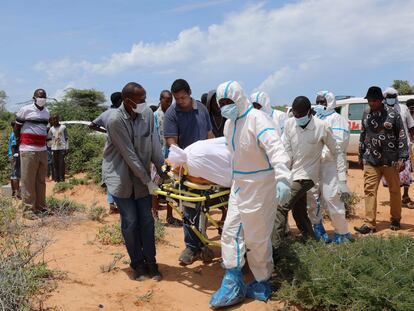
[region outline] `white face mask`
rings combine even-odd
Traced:
[[[146,105],[145,101],[144,103],[139,103],[141,104],[136,103],[128,98],[128,100],[135,104],[136,104],[136,108],[132,108],[132,109],[135,113],[142,114],[142,113],[145,109],[147,105]]]
[[[35,98],[35,102],[37,106],[42,107],[44,107],[46,103],[46,98]]]
[[[393,104],[394,106],[396,102],[396,98],[386,98],[386,101],[387,105],[393,106]]]

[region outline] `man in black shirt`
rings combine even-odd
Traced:
[[[405,132],[400,114],[392,107],[383,104],[383,93],[379,87],[374,86],[370,87],[365,98],[368,99],[369,109],[363,113],[362,122],[362,128],[360,137],[359,160],[364,170],[365,213],[365,223],[360,227],[353,228],[362,234],[375,232],[377,203],[377,195],[378,185],[383,175],[389,185],[391,214],[391,221],[390,230],[400,230],[401,208],[401,201],[399,173],[404,168],[404,164],[408,157],[407,137]]]

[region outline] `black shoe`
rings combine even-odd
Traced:
[[[370,228],[368,225],[364,224],[360,227],[354,227],[354,230],[360,233],[361,234],[367,234],[376,232],[376,229],[374,228]]]
[[[181,254],[179,258],[179,261],[180,265],[185,266],[192,264],[195,261],[200,258],[200,252],[196,252],[191,249],[187,247]]]
[[[159,271],[158,269],[158,265],[156,264],[148,264],[147,267],[148,274],[150,278],[158,282],[162,280],[162,275]]]
[[[392,220],[390,225],[390,229],[394,231],[397,231],[401,229],[401,227],[400,222],[396,220]]]
[[[134,275],[134,279],[138,281],[143,281],[147,279],[148,279],[148,274],[147,267],[144,265],[139,265],[135,268]]]

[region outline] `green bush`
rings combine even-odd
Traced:
[[[67,216],[71,215],[76,212],[82,212],[86,210],[86,209],[85,205],[74,202],[66,198],[62,199],[54,198],[56,197],[50,196],[52,197],[47,197],[46,202],[47,209],[46,213],[49,215],[63,216]]]
[[[124,243],[123,236],[122,237],[121,227],[119,223],[117,223],[110,226],[109,225],[105,225],[102,227],[98,229],[97,238],[98,241],[105,245],[118,245]]]
[[[101,184],[102,180],[102,161],[103,159],[102,154],[100,154],[89,161],[86,168],[88,178],[92,179],[93,182],[97,184]]]
[[[106,209],[102,206],[93,206],[89,209],[88,214],[88,218],[94,221],[102,222],[106,215]]]
[[[73,174],[87,171],[88,168],[91,167],[91,163],[95,163],[97,158],[102,159],[102,154],[105,141],[105,137],[92,132],[84,126],[73,125],[68,127],[68,132],[70,143],[70,151],[66,159],[67,170],[69,174]]]
[[[64,182],[58,182],[54,185],[53,192],[55,193],[59,193],[67,191],[65,190],[69,190],[73,189],[73,185],[70,183],[66,181]]]
[[[158,219],[157,218],[154,222],[155,228],[155,238],[156,242],[158,242],[162,241],[165,237],[166,233],[165,229],[165,225]]]
[[[5,131],[1,133],[0,134],[0,185],[7,184],[10,178],[10,174],[11,172],[9,159],[8,154],[8,142],[10,134],[10,131]]]
[[[274,298],[284,301],[289,304],[296,304],[306,309],[323,310],[414,310],[414,240],[406,236],[381,237],[375,236],[359,239],[353,243],[338,245],[327,245],[316,242],[310,242],[306,244],[294,243],[287,247],[281,255],[281,259],[277,263],[274,284],[277,289]]]
[[[12,233],[14,228],[16,228],[17,212],[17,210],[12,206],[12,202],[10,198],[6,198],[0,197],[0,237]]]

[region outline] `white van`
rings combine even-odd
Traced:
[[[336,111],[342,115],[348,121],[350,132],[350,140],[349,145],[347,150],[347,154],[358,154],[359,144],[359,138],[361,130],[361,124],[363,112],[368,108],[368,104],[366,99],[359,97],[351,97],[345,99],[337,100],[337,106]],[[405,104],[408,99],[414,98],[414,95],[399,95],[398,98],[400,104]]]

